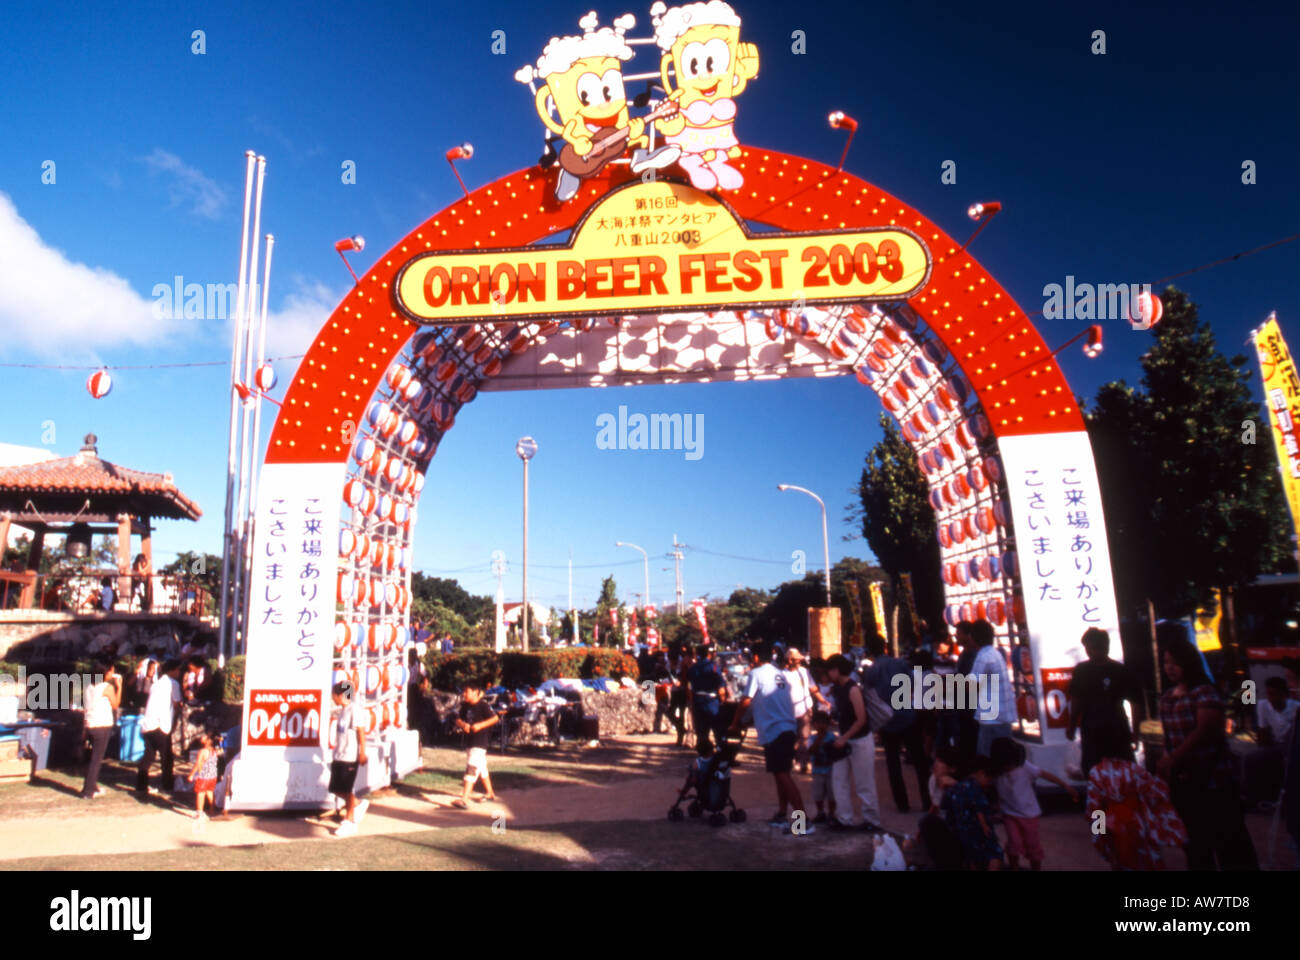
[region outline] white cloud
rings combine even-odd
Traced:
[[[209,219],[218,219],[227,202],[227,193],[220,185],[197,169],[185,164],[177,155],[156,147],[152,154],[142,159],[154,172],[167,175],[169,179],[168,191],[172,206],[189,205],[192,214]]]
[[[134,291],[125,279],[107,269],[76,262],[43,241],[37,231],[20,216],[10,196],[0,192],[0,328],[6,332],[0,344],[42,355],[88,355],[99,348],[128,345],[161,346],[183,323],[156,317],[152,302]]]

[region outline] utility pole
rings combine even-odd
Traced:
[[[576,613],[573,602],[572,559],[572,548],[570,546],[568,568],[568,605],[570,614],[573,637],[573,644],[577,646],[578,640],[578,629]]]
[[[673,540],[673,556],[675,563],[676,601],[676,611],[679,616],[684,614],[684,591],[681,564],[683,556],[675,534]]]
[[[504,594],[503,579],[506,565],[504,552],[500,550],[495,550],[492,555],[493,571],[499,580],[496,595],[496,611],[494,633],[494,649],[498,654],[505,649]]]

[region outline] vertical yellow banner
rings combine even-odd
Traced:
[[[875,620],[877,632],[882,636],[888,636],[888,632],[883,601],[882,584],[878,581],[874,581],[869,584],[873,613]]]
[[[1296,422],[1300,415],[1300,380],[1294,360],[1281,333],[1275,314],[1270,314],[1267,322],[1255,332],[1255,345],[1260,365],[1266,404],[1268,408],[1272,435],[1277,453],[1283,487],[1296,530],[1300,534],[1300,442],[1297,438]]]

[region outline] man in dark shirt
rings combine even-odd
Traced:
[[[482,779],[485,792],[484,800],[495,800],[496,796],[492,787],[487,766],[487,750],[491,736],[488,729],[499,723],[499,718],[483,698],[484,689],[482,684],[472,681],[465,685],[456,729],[467,735],[467,766],[463,781],[463,790],[460,798],[451,802],[454,807],[465,809],[471,792],[477,780]]]
[[[1074,668],[1069,688],[1070,711],[1067,737],[1073,741],[1077,729],[1082,735],[1082,770],[1085,780],[1091,768],[1104,756],[1123,756],[1133,760],[1132,733],[1124,708],[1124,700],[1136,700],[1138,691],[1130,673],[1124,665],[1108,657],[1110,638],[1105,630],[1091,628],[1084,633],[1081,641],[1089,658]]]
[[[696,736],[697,745],[709,743],[711,730],[721,739],[721,705],[727,694],[725,681],[713,658],[711,648],[702,645],[697,648],[697,661],[690,671],[687,677],[691,697],[692,719]]]

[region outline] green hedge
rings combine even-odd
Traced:
[[[467,681],[476,680],[489,686],[500,685],[513,689],[539,685],[549,679],[602,676],[616,681],[626,676],[639,681],[639,669],[634,658],[620,651],[608,648],[562,648],[528,653],[510,652],[499,654],[489,650],[470,650],[447,654],[429,652],[424,660],[434,689],[458,692]]]

